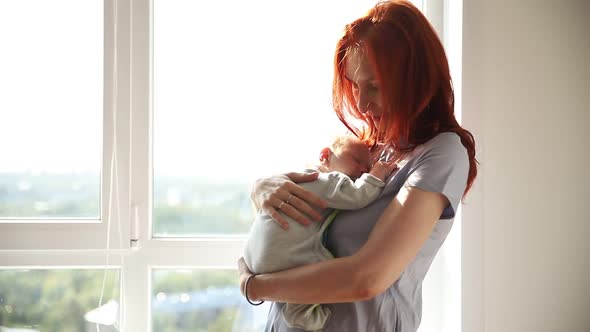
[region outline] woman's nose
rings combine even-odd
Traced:
[[[360,92],[357,99],[357,107],[360,112],[364,114],[365,113],[369,110],[370,102],[370,101],[365,93]]]

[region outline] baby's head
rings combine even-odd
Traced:
[[[368,146],[356,137],[351,135],[343,135],[336,138],[329,146],[322,149],[320,155],[321,171],[326,172],[330,172],[337,171],[345,174],[354,179],[358,178],[364,173],[370,172],[371,166],[371,156]]]

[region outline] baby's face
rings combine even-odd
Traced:
[[[346,174],[352,178],[355,179],[359,177],[364,173],[370,172],[371,166],[371,158],[369,148],[364,144],[360,142],[349,142],[342,147],[340,153],[336,154],[336,153],[331,156],[328,166],[329,171],[337,171]]]

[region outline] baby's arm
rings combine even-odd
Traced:
[[[397,168],[396,164],[390,161],[388,162],[380,161],[376,161],[369,173],[370,174],[378,178],[379,180],[384,181],[386,177],[390,175],[393,170]]]
[[[334,172],[326,174],[334,185],[329,187],[330,188],[326,194],[328,206],[332,208],[349,210],[363,208],[376,199],[379,194],[385,185],[384,180],[396,167],[395,163],[387,162],[376,162],[370,172],[363,174],[360,178],[353,182],[349,177],[342,173]]]

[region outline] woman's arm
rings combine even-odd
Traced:
[[[259,275],[251,279],[248,285],[248,294],[250,299],[295,303],[323,303],[352,302],[371,298],[382,292],[396,281],[402,272],[415,256],[428,238],[448,201],[444,195],[411,187],[404,187],[384,211],[372,231],[367,242],[355,255],[321,262],[275,273]],[[242,290],[249,272],[241,267]]]

